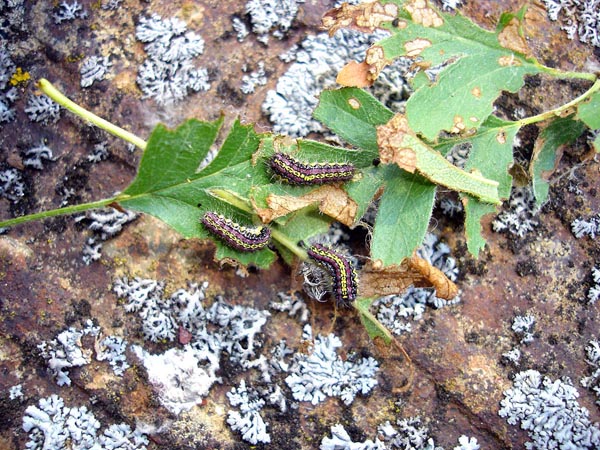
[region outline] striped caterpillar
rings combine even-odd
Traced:
[[[266,227],[249,228],[242,226],[231,220],[213,212],[206,212],[200,221],[208,231],[220,239],[233,249],[244,252],[252,252],[257,251],[266,247],[270,241],[271,233],[270,228]]]
[[[357,298],[357,287],[358,287],[356,271],[347,257],[326,246],[319,244],[313,244],[307,251],[309,257],[316,261],[328,271],[332,279],[333,286],[333,294],[338,304],[349,305]]]
[[[277,152],[270,158],[269,163],[272,171],[284,181],[293,185],[307,185],[331,183],[351,180],[355,172],[355,168],[352,164],[334,163],[309,163],[301,162],[287,154]]]

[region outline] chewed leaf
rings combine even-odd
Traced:
[[[600,129],[600,92],[596,92],[596,93],[592,95],[588,102],[582,103],[578,106],[578,118],[584,122],[587,126],[594,130]]]
[[[252,155],[258,148],[261,136],[255,133],[252,126],[244,126],[238,120],[234,123],[216,157],[202,171],[198,169],[207,156],[221,126],[222,119],[212,122],[204,122],[191,119],[172,131],[159,124],[152,133],[141,161],[137,177],[118,199],[124,208],[147,213],[161,219],[187,238],[206,238],[211,236],[199,221],[205,212],[214,211],[242,224],[252,225],[252,217],[248,214],[230,207],[211,194],[211,189],[227,189],[241,198],[248,198],[252,186],[268,184],[271,178],[264,171],[252,170]],[[216,257],[221,260],[225,259],[234,260],[244,265],[252,263],[259,267],[266,267],[274,261],[275,255],[268,247],[250,254],[231,249],[221,240],[215,239],[217,250]]]
[[[432,182],[461,192],[465,192],[475,196],[486,202],[493,203],[499,203],[498,190],[498,181],[488,179],[476,173],[468,173],[453,165],[438,152],[428,146],[414,135],[408,126],[408,122],[403,115],[398,114],[386,124],[378,127],[377,134],[380,151],[380,158],[382,163],[395,163],[401,168],[412,173],[416,171]]]
[[[527,49],[520,35],[516,15],[497,33],[486,31],[458,14],[454,15],[438,11],[427,2],[416,0],[394,1],[400,8],[399,17],[385,25],[393,35],[380,41],[368,50],[365,61],[369,66],[369,75],[373,81],[382,69],[397,57],[404,56],[419,59],[419,67],[434,68],[438,75],[426,82],[420,77],[418,86],[406,105],[406,114],[411,128],[431,141],[435,140],[442,130],[452,133],[465,133],[480,126],[493,111],[493,103],[503,91],[515,92],[522,87],[524,75],[542,72],[541,66],[523,54]]]
[[[575,120],[572,116],[565,118],[558,118],[550,123],[547,127],[543,129],[536,141],[529,169],[533,187],[533,192],[536,199],[536,204],[541,205],[546,202],[548,197],[549,185],[548,179],[550,174],[554,171],[557,161],[560,157],[559,153],[562,146],[567,145],[579,137],[584,132],[584,126],[582,122]]]

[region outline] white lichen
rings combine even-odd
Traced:
[[[0,48],[0,123],[9,122],[15,119],[15,111],[10,107],[14,103],[18,96],[18,92],[15,87],[11,87],[10,82],[11,78],[15,72],[16,67],[9,54],[5,48]]]
[[[249,74],[242,77],[242,82],[241,91],[245,94],[249,94],[254,93],[257,86],[263,86],[267,84],[267,79],[264,66],[264,62],[258,62],[258,67],[256,71],[254,71]]]
[[[22,178],[21,172],[15,168],[9,168],[0,172],[0,197],[3,197],[12,202],[16,203],[20,201],[25,194],[25,185]]]
[[[267,425],[264,421],[259,413],[265,404],[265,400],[260,397],[259,393],[255,390],[246,386],[245,380],[241,380],[240,385],[228,392],[227,396],[231,405],[238,409],[228,411],[227,422],[232,429],[241,433],[242,439],[254,445],[261,443],[270,443],[271,439],[267,429]]]
[[[98,434],[101,424],[85,406],[77,407],[66,407],[63,399],[54,394],[49,397],[40,399],[38,406],[32,405],[26,408],[23,420],[23,429],[30,435],[25,447],[29,450],[60,450],[64,449],[91,450],[145,450],[149,442],[145,435],[137,430],[132,431],[128,424],[115,424],[105,428],[102,434]]]
[[[595,284],[589,289],[587,298],[588,300],[588,304],[593,304],[600,299],[600,266],[592,268],[592,277]]]
[[[249,34],[248,28],[247,27],[245,23],[238,17],[234,17],[232,20],[232,25],[233,29],[236,33],[236,37],[239,42],[243,42],[243,41]]]
[[[351,353],[347,360],[342,360],[336,350],[342,346],[341,340],[332,334],[327,336],[320,335],[315,338],[313,346],[308,353],[300,353],[296,355],[294,364],[285,380],[294,398],[299,401],[310,401],[314,406],[329,397],[339,397],[346,405],[350,405],[357,394],[367,395],[377,383],[375,375],[378,370],[378,363],[373,357],[359,358]],[[310,326],[306,325],[304,329],[306,336],[312,334]]]
[[[53,16],[55,24],[60,24],[65,21],[71,21],[80,18],[86,18],[87,14],[78,1],[74,0],[71,4],[66,1],[61,2],[58,6]]]
[[[75,218],[75,221],[86,225],[93,235],[87,239],[83,251],[83,260],[86,265],[90,264],[94,261],[100,259],[101,255],[102,243],[117,235],[122,231],[124,226],[138,218],[138,214],[130,211],[119,211],[113,208],[104,208],[86,212],[85,214]]]
[[[85,335],[97,336],[99,332],[99,327],[94,326],[90,319],[88,320],[84,329],[78,329],[71,327],[58,334],[55,339],[49,341],[45,341],[38,345],[41,356],[46,360],[49,370],[56,379],[57,384],[60,386],[66,385],[71,386],[71,380],[67,369],[86,365],[91,362],[92,351],[83,347],[81,339]]]
[[[325,33],[307,37],[296,48],[281,56],[286,61],[295,60],[284,75],[278,79],[276,89],[268,92],[262,108],[273,124],[274,131],[294,137],[303,137],[312,132],[322,133],[326,130],[317,120],[312,117],[312,113],[318,102],[318,97],[322,90],[335,87],[337,74],[343,66],[352,60],[359,61],[364,60],[366,50],[373,42],[386,36],[385,32],[378,32],[374,34],[367,34],[351,30],[340,30],[331,38]],[[403,76],[411,65],[404,59],[400,58],[384,69],[371,91],[388,106],[397,111],[401,108],[408,95],[409,87]]]
[[[281,40],[286,34],[290,28],[298,12],[298,4],[304,3],[304,0],[251,0],[246,3],[245,8],[247,14],[249,15],[252,26],[252,31],[259,35],[258,40],[266,44],[268,40],[269,33]]]
[[[363,442],[354,442],[341,424],[337,424],[332,426],[331,427],[331,438],[325,437],[321,440],[320,450],[338,450],[342,449],[347,450],[386,450],[385,444],[377,438],[373,441],[369,439]]]
[[[517,187],[513,188],[508,204],[506,209],[500,213],[492,223],[492,229],[496,232],[506,232],[522,238],[528,233],[534,230],[540,224],[536,217],[540,208],[536,205],[534,196],[531,187],[526,187]]]
[[[600,25],[600,3],[596,0],[544,0],[548,13],[549,18],[560,23],[561,29],[565,31],[569,39],[573,39],[576,35],[581,42],[592,44],[597,47],[600,46],[600,37],[599,33]]]
[[[42,139],[39,145],[35,147],[29,149],[25,152],[25,156],[23,159],[23,163],[26,167],[30,167],[39,170],[43,170],[43,161],[55,161],[52,150],[46,145],[46,141]]]
[[[429,436],[429,429],[421,423],[421,419],[418,415],[413,417],[398,419],[395,427],[388,421],[378,427],[378,431],[386,445],[391,449],[414,450],[444,450],[436,446],[433,438]]]
[[[585,236],[590,236],[591,239],[595,239],[600,233],[600,214],[596,215],[587,220],[580,218],[575,219],[571,224],[571,229],[573,233],[577,239],[583,238]]]
[[[81,62],[80,71],[81,78],[80,85],[84,88],[89,87],[96,81],[102,81],[106,76],[112,64],[110,61],[108,56],[101,57],[94,55],[86,58]]]
[[[54,123],[58,121],[60,117],[60,106],[48,97],[44,95],[37,96],[35,95],[30,95],[28,101],[25,111],[31,121],[37,122],[41,122],[44,124]]]
[[[187,345],[182,349],[173,348],[161,354],[151,354],[135,344],[131,349],[142,361],[148,375],[148,380],[155,390],[161,404],[173,414],[178,414],[182,411],[188,410],[201,402],[217,379],[216,372],[219,368],[219,358],[217,354],[205,351],[199,351]]]
[[[155,13],[149,18],[142,17],[136,29],[136,38],[145,43],[145,49],[148,55],[138,72],[137,82],[144,95],[155,99],[159,105],[168,105],[179,101],[187,96],[189,91],[205,91],[210,88],[207,70],[194,65],[193,59],[204,52],[204,41],[201,36],[192,31],[188,31],[185,23],[177,18],[163,19]]]
[[[590,340],[585,348],[586,356],[586,362],[591,366],[592,372],[590,376],[584,377],[580,380],[582,386],[593,391],[598,399],[596,402],[600,406],[600,343],[596,340]]]
[[[520,423],[521,428],[528,432],[529,438],[533,440],[525,444],[527,449],[596,449],[600,447],[600,430],[596,424],[592,424],[589,418],[589,411],[584,407],[580,406],[577,400],[579,394],[568,378],[553,381],[534,370],[527,370],[516,374],[512,387],[504,392],[504,398],[501,402],[500,416],[506,419],[510,425],[516,425]]]
[[[300,295],[296,294],[288,294],[281,292],[277,294],[279,301],[274,301],[270,302],[269,307],[274,310],[282,312],[287,312],[290,317],[297,316],[298,321],[302,323],[306,322],[310,315],[310,311],[308,308],[306,303]]]
[[[125,353],[127,345],[127,341],[118,336],[106,336],[96,344],[96,359],[99,361],[108,361],[115,375],[121,376],[130,365],[128,364]]]
[[[454,450],[479,450],[480,446],[476,438],[463,435],[458,438],[459,445],[454,447]]]
[[[21,383],[17,385],[11,386],[9,389],[9,399],[12,400],[19,400],[24,398],[24,394],[22,390],[23,387]]]
[[[523,315],[525,316],[517,315],[513,320],[511,328],[516,334],[520,336],[520,343],[522,344],[532,342],[534,338],[534,334],[535,318],[531,315]]]

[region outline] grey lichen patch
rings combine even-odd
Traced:
[[[204,52],[204,39],[196,33],[188,30],[185,23],[178,18],[165,19],[154,13],[150,18],[142,17],[136,29],[136,38],[145,43],[145,47],[148,57],[140,67],[138,72],[137,83],[146,97],[151,97],[160,105],[168,105],[182,100],[188,95],[188,91],[205,91],[210,88],[207,69],[197,68],[193,59]]]

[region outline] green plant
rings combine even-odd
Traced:
[[[442,13],[421,0],[387,2],[345,7],[329,12],[324,21],[332,32],[343,25],[368,30],[385,27],[392,34],[370,48],[364,63],[344,68],[344,85],[366,86],[374,80],[381,68],[400,55],[418,59],[421,67],[441,66],[434,82],[421,71],[412,80],[414,91],[406,106],[406,115],[395,115],[365,91],[353,86],[323,92],[314,116],[357,149],[337,147],[310,140],[256,133],[252,126],[235,121],[216,156],[204,169],[196,170],[207,156],[223,123],[222,118],[211,123],[190,119],[172,131],[159,124],[153,131],[147,142],[88,112],[66,98],[44,79],[38,82],[41,90],[68,110],[145,150],[136,178],[120,195],[95,202],[62,208],[3,221],[0,227],[110,205],[150,214],[166,222],[186,238],[212,238],[198,221],[205,211],[219,212],[245,223],[270,223],[275,249],[288,264],[296,257],[306,261],[307,253],[298,243],[327,230],[333,219],[350,226],[355,225],[376,198],[379,203],[369,252],[374,270],[392,266],[398,275],[397,291],[413,283],[425,283],[452,296],[452,283],[411,257],[425,237],[438,187],[459,191],[464,205],[468,249],[476,256],[485,243],[481,233],[480,220],[511,194],[512,141],[520,128],[528,124],[544,124],[529,170],[538,203],[545,202],[549,190],[543,173],[553,167],[558,147],[576,139],[587,128],[600,129],[600,82],[594,74],[559,71],[542,65],[529,55],[521,32],[527,9],[503,15],[495,33],[484,30],[462,16]],[[537,74],[560,78],[588,80],[592,85],[583,95],[551,111],[517,121],[507,121],[493,115],[493,104],[503,91],[515,92],[522,87],[525,76]],[[291,186],[275,181],[265,162],[276,152],[291,153],[305,160],[352,163],[359,171],[351,182],[330,186]],[[277,255],[269,247],[256,252],[239,252],[216,240],[216,256],[267,269]],[[360,297],[354,304],[370,334],[390,341],[391,337],[368,311],[373,298],[382,292],[364,285]],[[451,165],[444,157],[454,146],[468,143],[471,152],[464,170]]]

